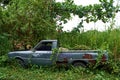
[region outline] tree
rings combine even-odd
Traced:
[[[36,42],[42,39],[53,39],[57,38],[56,25],[56,20],[55,20],[58,15],[60,16],[60,19],[58,20],[62,21],[67,22],[67,19],[70,19],[71,16],[70,15],[71,13],[75,15],[77,15],[81,18],[85,17],[83,21],[89,22],[93,21],[95,22],[99,20],[101,20],[104,22],[106,22],[115,15],[116,10],[117,10],[115,6],[113,6],[113,0],[98,0],[102,3],[101,4],[97,4],[85,6],[80,5],[80,6],[75,5],[73,1],[71,0],[66,0],[65,2],[61,3],[57,3],[53,0],[2,0],[2,3],[6,6],[4,7],[0,7],[0,16],[1,18],[0,23],[1,33],[5,32],[6,33],[11,34],[12,39],[14,40],[18,40],[20,41],[25,39],[25,40],[33,42],[34,41]],[[78,29],[82,26],[81,22],[77,29]],[[8,2],[5,2],[6,1]]]
[[[56,15],[60,15],[61,16],[61,20],[65,20],[66,17],[67,19],[70,18],[70,14],[72,13],[72,14],[80,16],[78,17],[80,18],[84,18],[82,17],[86,18],[83,20],[86,21],[88,23],[93,21],[94,22],[99,21],[97,20],[101,20],[105,23],[108,22],[110,18],[114,17],[116,12],[119,10],[118,7],[113,5],[114,1],[112,0],[99,0],[101,4],[97,4],[85,6],[80,5],[80,6],[75,5],[73,0],[66,0],[66,2],[61,3],[59,2],[54,4],[55,8],[54,6],[54,10]]]
[[[38,41],[42,39],[50,38],[51,35],[53,39],[54,37],[53,33],[54,35],[56,31],[56,25],[54,21],[52,16],[51,15],[51,10],[49,9],[51,2],[51,1],[44,0],[38,1],[40,0],[14,0],[12,1],[6,6],[7,8],[3,10],[4,18],[3,22],[5,23],[1,26],[2,31],[12,35],[13,39],[20,39],[20,40],[24,39],[28,39],[28,41],[34,39],[36,41]],[[3,26],[5,27],[2,27]]]

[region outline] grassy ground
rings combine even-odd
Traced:
[[[104,71],[100,70],[94,70],[86,69],[74,68],[66,70],[62,68],[63,69],[58,70],[60,69],[53,68],[49,67],[51,68],[46,67],[34,68],[25,69],[18,67],[13,66],[11,67],[0,67],[0,80],[119,80],[120,75],[110,74]]]

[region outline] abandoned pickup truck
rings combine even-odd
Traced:
[[[16,61],[17,59],[21,65],[22,66],[24,67],[30,64],[41,65],[39,66],[44,65],[52,65],[53,63],[53,62],[58,65],[64,65],[62,64],[68,65],[79,66],[83,67],[87,67],[88,64],[95,64],[97,61],[99,54],[101,54],[102,54],[100,62],[106,62],[108,59],[108,55],[106,51],[104,51],[101,53],[98,52],[100,51],[96,50],[74,50],[60,51],[56,52],[56,54],[54,54],[54,56],[53,57],[53,51],[55,52],[54,49],[57,49],[58,47],[58,41],[56,40],[43,40],[41,41],[32,49],[28,51],[19,51],[9,52],[8,55],[9,59],[13,60],[12,59],[13,57]],[[52,57],[51,59],[51,55],[52,56]]]

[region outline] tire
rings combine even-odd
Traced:
[[[24,61],[20,59],[16,59],[16,63],[18,63],[16,65],[23,68],[27,68],[27,66]]]
[[[75,67],[79,67],[86,68],[87,67],[85,63],[81,62],[74,62],[73,65]]]

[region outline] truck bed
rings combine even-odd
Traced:
[[[61,51],[61,53],[100,53],[100,50],[67,50],[65,51]],[[105,50],[104,50],[103,53],[107,51]]]

